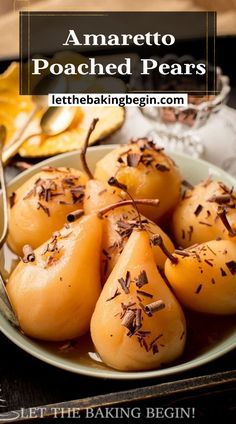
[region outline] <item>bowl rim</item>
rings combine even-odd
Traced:
[[[231,351],[236,348],[236,340],[232,334],[228,339],[232,339],[227,346],[222,346],[217,348],[217,345],[213,347],[213,351],[205,352],[201,353],[199,357],[187,361],[176,365],[171,365],[167,368],[142,371],[121,371],[110,368],[105,369],[95,368],[72,361],[68,358],[62,356],[58,356],[54,353],[49,352],[39,341],[31,339],[23,335],[8,322],[0,312],[0,331],[10,340],[16,345],[26,352],[48,364],[52,365],[58,368],[78,374],[93,377],[102,378],[130,380],[155,378],[162,377],[188,371],[208,363]],[[56,160],[73,157],[79,155],[79,151],[74,151],[57,155],[39,162],[35,165],[18,175],[9,182],[8,187],[8,191],[14,185],[18,183],[22,178],[25,179],[28,175],[32,175],[42,167],[51,164]],[[183,159],[192,162],[197,162],[203,166],[207,167],[214,172],[219,173],[226,178],[236,185],[236,180],[229,174],[218,167],[202,159],[196,159],[186,154],[174,152],[169,152],[166,148],[166,152],[174,156],[174,159]],[[88,153],[99,150],[107,153],[120,145],[117,144],[108,144],[107,145],[88,147]],[[3,196],[0,193],[0,198]],[[224,339],[221,343],[223,345]]]

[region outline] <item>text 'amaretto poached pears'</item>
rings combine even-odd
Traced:
[[[97,163],[94,176],[99,180],[106,181],[115,176],[119,182],[123,184],[127,187],[127,191],[136,199],[145,198],[158,198],[160,201],[160,207],[155,209],[144,206],[138,206],[141,213],[147,217],[154,221],[158,220],[175,207],[180,197],[181,176],[178,169],[170,157],[164,154],[163,149],[159,149],[154,143],[145,138],[134,141],[127,145],[123,145],[113,150],[100,160]]]
[[[20,262],[10,277],[7,287],[8,294],[21,326],[24,333],[31,337],[43,340],[54,341],[66,340],[81,336],[88,331],[92,314],[101,290],[100,277],[100,260],[102,231],[101,226],[101,220],[95,215],[85,216],[79,221],[65,227],[54,235],[50,240],[34,251],[35,261],[26,263]]]
[[[229,233],[218,215],[219,209],[225,208],[226,216],[233,231],[236,230],[236,194],[222,182],[212,181],[211,179],[207,179],[184,193],[183,198],[177,206],[173,214],[172,223],[172,233],[178,246],[188,247],[196,243],[202,243],[220,237],[226,239],[230,237]]]
[[[180,306],[158,272],[154,259],[147,232],[143,230],[134,230],[129,239],[116,265],[104,286],[91,320],[91,336],[98,353],[106,364],[116,369],[123,370],[142,370],[156,368],[175,359],[182,354],[185,343],[186,328],[184,315]]]
[[[9,222],[9,230],[8,243],[11,249],[19,255],[22,255],[22,249],[25,244],[29,244],[34,248],[48,240],[53,232],[61,228],[66,221],[67,214],[83,206],[84,189],[88,178],[84,173],[78,170],[70,168],[60,168],[46,167],[29,179],[11,195],[10,199]]]
[[[177,259],[177,263],[173,263],[168,259],[165,265],[165,274],[173,289],[179,301],[189,308],[199,312],[225,315],[236,313],[236,246],[235,242],[228,240],[213,240],[187,249],[173,255]]]

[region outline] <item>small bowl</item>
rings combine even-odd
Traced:
[[[199,80],[193,78],[191,82],[184,82],[183,77],[178,80],[171,77],[168,82],[160,77],[157,83],[158,90],[167,90],[172,92],[178,94],[177,90],[183,93],[189,93],[187,107],[146,107],[140,108],[142,114],[157,123],[164,124],[169,130],[172,129],[174,133],[176,128],[178,128],[178,132],[182,132],[199,128],[204,125],[205,125],[211,115],[218,112],[222,105],[226,103],[231,89],[228,76],[223,75],[221,68],[216,67],[216,91],[219,93],[215,95],[210,94],[206,95],[196,95],[191,94],[191,89],[206,91],[205,88]],[[153,57],[161,63],[197,63],[203,61],[196,61],[192,56],[183,56],[179,58],[174,55],[168,55],[160,59]],[[213,68],[209,65],[209,72],[213,73]],[[147,83],[144,82],[144,86],[146,87]]]
[[[198,335],[204,327],[204,337],[208,336],[211,341],[206,345],[204,344],[196,350],[192,349],[191,355],[182,357],[175,363],[169,365],[165,368],[155,370],[135,372],[121,372],[108,367],[98,360],[91,342],[85,338],[81,338],[81,343],[82,353],[77,354],[59,350],[56,344],[40,342],[27,337],[11,326],[11,325],[0,313],[0,330],[14,343],[22,349],[37,358],[47,363],[65,370],[94,377],[131,380],[136,379],[143,379],[166,376],[186,371],[207,363],[223,355],[236,347],[236,332],[235,317],[233,317],[233,325],[225,332],[221,334],[221,337],[215,338],[214,333],[218,331],[217,317],[208,317],[198,314],[197,318],[199,329],[197,332]],[[172,153],[171,155],[180,168],[185,179],[194,184],[211,175],[214,179],[222,181],[231,186],[236,186],[236,180],[228,174],[211,164],[201,160],[192,158],[183,154]],[[81,166],[78,152],[68,152],[54,157],[39,163],[15,178],[8,186],[9,193],[15,190],[32,175],[39,171],[42,166],[61,166],[78,168]],[[90,167],[93,169],[96,162],[106,154],[116,147],[115,145],[109,145],[89,148],[87,156]],[[1,272],[6,273],[6,261],[3,265],[5,255],[1,252],[0,265]],[[211,322],[211,334],[208,335],[206,329],[207,319]],[[1,206],[2,198],[2,194],[0,197],[0,223],[2,223],[2,210]],[[219,327],[223,327],[224,318],[221,318]]]

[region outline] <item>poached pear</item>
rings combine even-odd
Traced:
[[[157,269],[147,232],[143,230],[134,230],[131,235],[111,274],[105,284],[96,305],[91,321],[91,336],[97,351],[106,364],[116,369],[125,371],[150,369],[159,367],[174,360],[182,354],[185,345],[186,331],[185,317],[178,302],[163,280]]]
[[[228,187],[223,183],[207,179],[185,192],[182,199],[177,206],[173,214],[171,227],[174,240],[176,241],[176,244],[185,248],[197,243],[203,243],[220,237],[226,239],[230,238],[234,230],[236,230],[236,194]],[[218,215],[219,208],[224,207],[226,212],[228,222],[232,229],[231,235],[226,227]]]
[[[139,221],[136,209],[131,205],[129,206],[121,206],[105,214],[103,222],[102,251],[102,258],[103,262],[102,273],[103,277],[101,281],[105,281],[111,272],[118,260],[133,230],[139,228]],[[170,252],[174,252],[174,246],[171,240],[165,232],[155,223],[141,215],[142,225],[148,233],[150,237],[157,233],[161,235],[165,244]],[[156,265],[163,270],[166,259],[166,256],[159,247],[152,244],[152,248]]]
[[[49,239],[53,232],[60,229],[66,221],[67,214],[83,206],[84,189],[88,178],[84,173],[78,170],[70,168],[60,168],[46,167],[29,179],[13,193],[10,198],[9,219],[9,233],[7,242],[10,248],[20,256],[22,253],[22,249],[25,244],[29,244],[34,248],[36,248]]]
[[[102,231],[100,219],[95,215],[90,215],[84,217],[72,224],[68,225],[53,235],[51,239],[26,256],[17,266],[11,275],[7,284],[7,291],[12,305],[18,318],[21,328],[26,335],[38,339],[50,341],[60,341],[72,339],[81,336],[88,331],[92,314],[101,290],[100,277],[100,260]]]
[[[235,242],[228,240],[213,240],[208,242],[188,248],[188,249],[173,254],[175,261],[167,260],[165,266],[165,274],[177,297],[182,304],[195,311],[205,313],[227,315],[236,313],[236,246]]]
[[[120,183],[124,184],[132,197],[136,199],[151,198],[153,199],[158,198],[160,201],[160,207],[155,209],[139,205],[139,209],[142,214],[155,222],[161,219],[175,207],[180,197],[181,177],[179,170],[170,157],[169,157],[151,141],[145,138],[135,140],[129,144],[120,146],[110,152],[97,162],[94,175],[96,179],[106,182],[112,177],[116,177]]]

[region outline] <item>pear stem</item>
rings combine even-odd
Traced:
[[[81,209],[77,209],[79,210],[74,211],[67,215],[67,221],[71,223],[80,218],[84,213],[85,212]]]
[[[94,178],[92,172],[91,172],[87,163],[86,156],[86,154],[90,138],[91,135],[95,128],[97,123],[99,120],[98,118],[94,118],[92,122],[88,130],[88,131],[83,148],[81,150],[80,156],[82,164],[82,166],[89,179],[93,179]]]
[[[174,257],[168,250],[165,245],[161,236],[161,235],[156,234],[158,235],[154,235],[151,239],[152,244],[155,246],[159,246],[162,251],[173,264],[177,264],[178,262],[178,258]]]
[[[140,213],[137,207],[137,200],[134,200],[134,199],[128,191],[127,188],[127,186],[119,182],[115,177],[111,177],[108,181],[108,184],[116,187],[121,189],[126,192],[126,193],[129,197],[131,200],[133,205],[137,212],[139,223],[140,229],[143,230],[143,225]],[[158,199],[158,203],[159,205],[159,201]]]
[[[223,224],[227,230],[230,237],[234,237],[236,236],[236,232],[231,226],[229,222],[227,217],[226,210],[225,208],[219,208],[217,212],[217,214],[221,220]]]
[[[101,218],[107,213],[117,208],[124,206],[130,205],[134,205],[134,202],[138,204],[149,206],[158,206],[160,201],[158,200],[160,199],[138,199],[134,200],[129,199],[131,200],[124,200],[107,206],[103,208],[98,211],[98,216]],[[141,225],[141,229],[143,229],[143,225],[141,221],[142,226]],[[139,213],[140,221],[141,219],[141,217]]]

